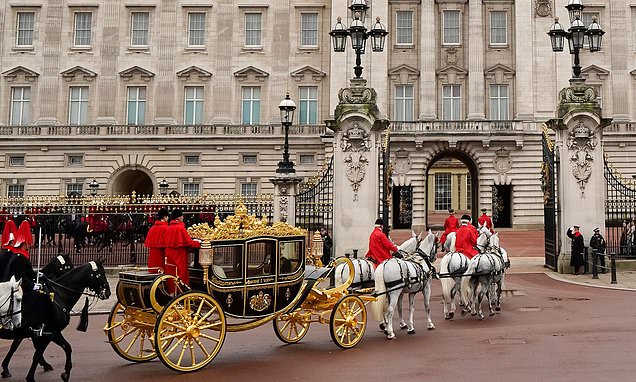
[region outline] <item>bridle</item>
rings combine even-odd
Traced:
[[[7,303],[9,304],[8,309],[6,314],[0,315],[1,322],[2,326],[10,330],[14,330],[14,325],[11,319],[14,316],[21,313],[21,310],[14,311],[15,307],[15,294],[17,290],[12,285],[10,294],[4,302],[0,304],[0,308],[4,307]]]

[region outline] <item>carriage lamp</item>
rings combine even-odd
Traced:
[[[204,275],[204,280],[208,280],[208,272],[209,268],[213,263],[213,249],[209,241],[203,241],[199,250],[199,262],[203,269]]]
[[[289,129],[292,124],[296,105],[290,98],[289,93],[287,93],[284,99],[280,102],[279,107],[282,125],[284,129],[284,134],[285,138],[284,145],[283,160],[278,163],[278,167],[275,173],[288,174],[295,173],[294,163],[289,160],[289,145],[288,141]]]
[[[95,178],[89,183],[90,195],[92,196],[96,196],[98,191],[99,185],[99,184]]]
[[[169,184],[166,180],[165,177],[159,184],[160,193],[163,197],[164,196],[167,194],[167,190],[169,186]]]
[[[370,31],[365,27],[366,13],[369,8],[365,0],[352,0],[351,4],[349,7],[353,19],[348,29],[342,22],[341,16],[337,18],[337,22],[334,28],[329,34],[332,38],[332,43],[334,52],[345,52],[347,37],[350,37],[352,46],[356,54],[356,64],[354,67],[355,78],[359,79],[362,76],[361,55],[365,53],[366,43],[366,39],[371,38],[372,52],[382,52],[384,48],[385,37],[388,33],[380,21],[379,17],[376,18],[376,22],[374,26]]]
[[[322,264],[322,258],[324,245],[322,236],[320,235],[320,231],[316,230],[314,234],[312,239],[311,246],[311,261],[315,267],[320,267],[328,265],[326,264]]]
[[[573,76],[571,80],[582,82],[585,80],[581,77],[581,68],[579,54],[587,43],[590,52],[596,52],[601,50],[602,37],[605,33],[601,28],[595,16],[590,26],[586,26],[581,19],[581,12],[585,7],[580,0],[570,0],[567,7],[571,25],[567,32],[561,25],[558,18],[555,18],[555,22],[547,33],[550,37],[553,52],[559,52],[563,51],[564,43],[564,38],[567,39],[570,54],[574,56],[572,70],[573,68]]]

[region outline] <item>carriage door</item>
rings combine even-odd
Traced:
[[[512,209],[511,197],[512,191],[512,186],[508,185],[497,185],[493,187],[492,210],[492,218],[495,229],[500,228],[508,228],[512,227],[511,221]]]
[[[245,317],[258,317],[270,315],[274,312],[276,301],[276,289],[275,287],[278,240],[271,238],[258,238],[246,242],[245,281]]]
[[[393,189],[393,201],[392,205],[393,217],[393,225],[394,229],[410,229],[412,224],[412,186],[395,186]]]

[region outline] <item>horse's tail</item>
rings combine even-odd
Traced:
[[[372,316],[379,322],[384,322],[384,315],[385,307],[388,303],[387,299],[386,288],[384,281],[384,267],[386,263],[384,262],[377,266],[375,273],[375,292],[380,294],[375,301],[370,304]]]
[[[471,275],[475,273],[475,270],[477,262],[470,261],[467,269],[462,278],[461,284],[461,292],[462,300],[466,306],[470,306],[473,293],[473,289],[470,282],[471,278]]]
[[[440,280],[442,288],[443,297],[445,301],[450,301],[451,291],[455,283],[454,278],[445,276],[447,277],[441,277]],[[452,255],[447,254],[441,259],[440,268],[440,275],[448,275],[449,271],[449,264],[452,259]]]

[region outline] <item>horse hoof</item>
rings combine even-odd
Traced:
[[[8,370],[4,370],[3,372],[2,370],[1,377],[4,378],[11,378],[12,376],[10,372]]]
[[[380,330],[385,331],[386,327],[384,323],[380,323],[379,326]]]
[[[489,316],[493,317],[491,316],[495,316],[495,312],[491,312],[490,311]]]
[[[387,336],[387,340],[391,340],[395,339],[395,335],[393,334],[394,335],[389,335]]]
[[[70,377],[69,373],[66,372],[61,374],[61,378],[64,382],[68,382],[70,378]]]
[[[471,316],[475,316],[478,314],[476,313],[471,313]]]
[[[427,330],[434,330],[437,328],[432,324],[428,326],[427,325]]]
[[[484,315],[483,314],[479,314],[478,317],[479,320],[483,320],[484,319]]]
[[[467,310],[462,310],[461,312],[461,316],[464,317],[470,312]]]
[[[384,334],[388,336],[388,334],[389,334],[387,330],[383,330]]]
[[[417,333],[416,332],[414,329],[412,330],[407,331],[407,332],[409,335],[413,335]]]
[[[400,325],[400,330],[404,330],[408,328],[408,325],[404,324],[405,325]]]
[[[451,318],[452,317],[448,314],[445,315],[445,320],[450,320]]]
[[[495,307],[496,312],[497,311],[501,311],[501,307]]]
[[[448,315],[449,318],[447,319],[453,319],[454,317],[454,312],[450,312]]]
[[[46,372],[49,372],[54,370],[54,368],[49,364],[47,364],[43,366],[43,370]]]

